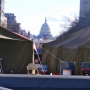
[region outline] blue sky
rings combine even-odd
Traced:
[[[17,22],[20,22],[21,24],[22,29],[26,29],[26,31],[30,31],[31,33],[36,35],[39,34],[40,29],[42,25],[44,22],[45,17],[47,17],[47,22],[50,27],[51,32],[54,36],[61,32],[62,32],[62,28],[60,27],[60,23],[62,23],[62,18],[66,16],[72,18],[74,18],[74,14],[78,14],[79,12],[79,6],[80,0],[5,0],[5,12],[12,13],[14,13],[16,16]]]

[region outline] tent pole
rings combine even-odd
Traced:
[[[34,65],[34,51],[33,49],[33,55],[32,62]],[[35,74],[35,69],[32,69],[32,74]]]

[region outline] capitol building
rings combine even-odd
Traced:
[[[51,32],[48,24],[47,25],[47,20],[45,16],[45,21],[43,25],[41,27],[40,34],[38,36],[41,38],[52,38]]]
[[[49,25],[48,25],[46,17],[45,16],[45,20],[41,27],[39,34],[37,36],[33,35],[33,38],[32,36],[34,43],[35,41],[36,47],[36,48],[40,48],[38,47],[41,46],[45,43],[46,43],[50,42],[54,40],[54,38],[51,33]]]
[[[48,25],[46,17],[45,16],[45,20],[41,27],[39,34],[37,36],[33,35],[33,39],[39,39],[37,40],[42,39],[53,39],[53,37],[51,33],[49,25]]]

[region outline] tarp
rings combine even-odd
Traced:
[[[60,60],[65,61],[68,62],[76,62],[75,69],[75,74],[77,75],[81,74],[80,73],[82,62],[90,62],[90,27],[86,27],[88,28],[85,28],[79,31],[74,33],[61,38],[59,38],[56,40],[49,43],[43,45],[43,49],[44,48],[42,52],[42,64],[47,64],[49,68],[49,71],[52,72],[56,73],[60,73],[60,64]],[[50,53],[47,52],[49,51]],[[61,59],[59,60],[57,59]],[[55,58],[56,57],[58,58]]]
[[[21,35],[18,35],[7,30],[1,27],[0,28],[0,58],[2,58],[2,61],[1,62],[4,73],[7,74],[11,73],[11,71],[15,74],[23,74],[27,73],[27,71],[26,66],[30,63],[32,62],[33,54],[33,41],[30,40],[20,36]]]

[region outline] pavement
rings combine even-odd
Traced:
[[[72,89],[75,89],[80,90],[78,89],[88,90],[88,89],[90,90],[90,76],[70,76],[54,75],[32,75],[16,74],[1,74],[0,77],[0,86],[7,88],[9,88],[15,90],[44,90],[42,89],[47,90],[59,90],[70,89],[68,90]]]

